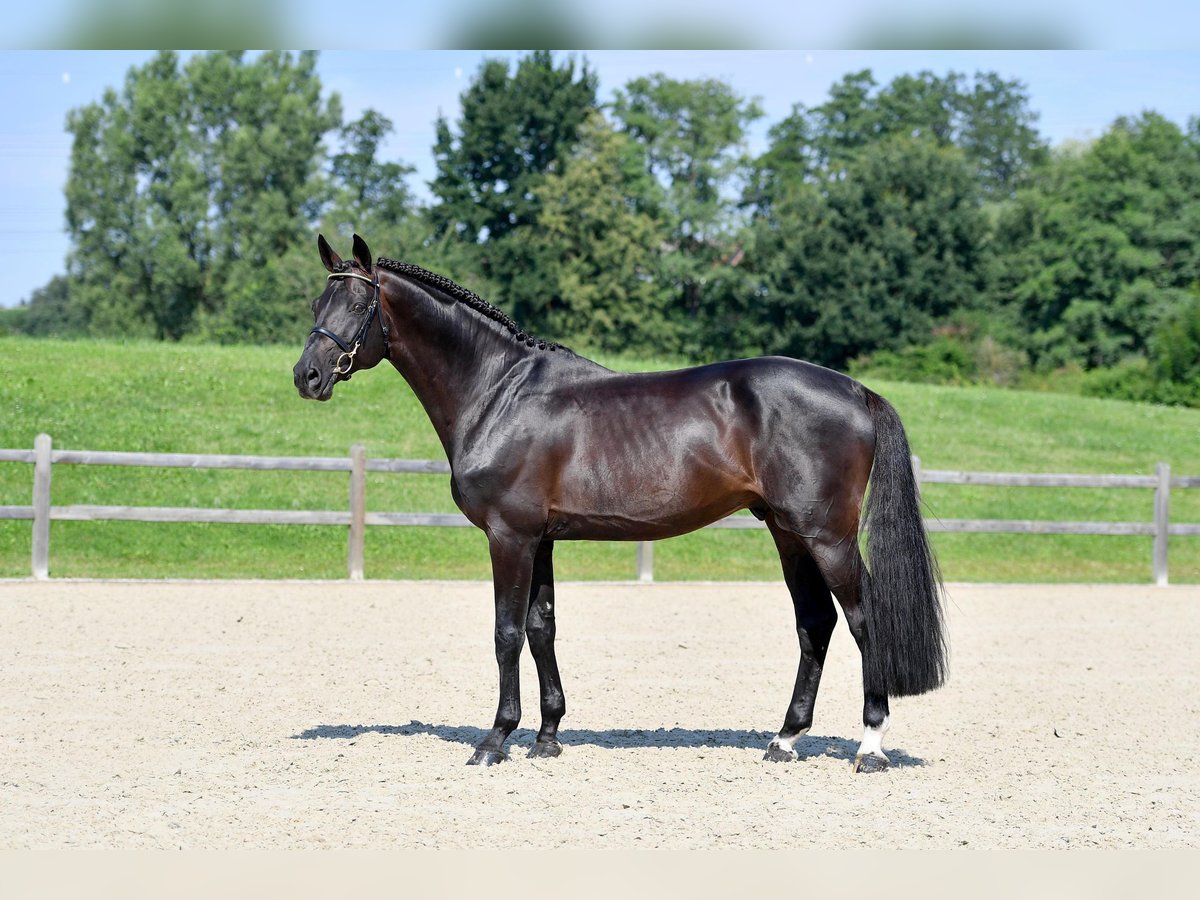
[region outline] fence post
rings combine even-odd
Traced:
[[[350,519],[348,545],[348,578],[352,581],[362,581],[364,577],[365,498],[366,476],[366,457],[365,446],[361,443],[355,443],[351,449],[351,468],[349,498],[350,508]]]
[[[35,457],[32,501],[33,513],[32,536],[32,575],[35,579],[44,580],[49,578],[49,545],[50,535],[52,440],[49,435],[43,433],[36,436],[34,444]]]
[[[1158,462],[1157,467],[1158,482],[1154,496],[1154,537],[1152,570],[1156,586],[1167,586],[1168,582],[1169,497],[1170,491],[1170,465],[1165,462]]]
[[[637,567],[638,581],[648,583],[653,581],[653,542],[647,541],[639,541],[637,544]]]
[[[920,457],[912,453],[910,461],[914,479],[916,486],[918,495],[920,494],[921,488],[922,467]]]

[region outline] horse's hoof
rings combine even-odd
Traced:
[[[528,750],[527,758],[555,758],[561,755],[563,751],[563,747],[561,743],[556,740],[554,741],[538,741]]]
[[[795,761],[799,758],[797,753],[793,750],[778,744],[770,744],[764,754],[763,760],[774,762],[791,762]]]
[[[468,760],[467,765],[476,765],[489,766],[499,764],[507,759],[503,752],[492,750],[477,749],[471,758]]]
[[[853,765],[853,771],[856,773],[871,773],[884,771],[888,769],[890,765],[890,761],[886,755],[873,753],[861,754],[856,756]]]

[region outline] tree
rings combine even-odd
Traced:
[[[899,135],[933,141],[939,146],[957,146],[972,164],[982,192],[989,197],[1007,198],[1047,156],[1045,144],[1035,129],[1037,114],[1031,110],[1024,85],[1018,80],[1005,80],[995,73],[977,73],[971,80],[953,71],[942,77],[928,71],[898,76],[880,89],[869,70],[849,74],[831,87],[829,100],[810,109],[797,105],[788,120],[776,126],[775,145],[789,132],[809,142],[805,154],[810,163],[804,175],[840,173],[851,159],[871,144]]]
[[[1156,113],[1118,119],[1097,142],[1076,152],[1061,152],[1001,216],[997,224],[997,299],[1027,326],[1029,352],[1044,369],[1072,362],[1088,367],[1111,366],[1127,355],[1144,356],[1157,326],[1175,307],[1188,301],[1188,290],[1200,277],[1200,146],[1194,134],[1187,134]]]
[[[741,205],[759,217],[769,215],[774,204],[782,200],[789,194],[818,179],[823,169],[817,150],[818,138],[813,124],[805,114],[803,105],[795,104],[791,114],[771,127],[768,132],[768,148],[753,161],[749,170]]]
[[[437,174],[430,187],[438,201],[429,212],[436,240],[459,268],[477,273],[475,281],[518,319],[541,306],[547,286],[542,248],[534,238],[541,205],[538,189],[546,175],[562,168],[576,142],[580,126],[596,108],[596,75],[569,58],[557,67],[549,51],[537,51],[520,59],[513,73],[505,60],[487,60],[461,98],[461,114],[455,132],[444,117],[437,120],[434,152]]]
[[[991,215],[1036,169],[1046,154],[1023,85],[990,73],[937,75],[929,71],[902,75],[881,88],[868,70],[849,74],[831,87],[827,101],[810,108],[800,105],[770,130],[770,146],[755,162],[742,200],[753,219],[745,261],[753,291],[719,298],[725,323],[717,333],[740,336],[739,352],[784,351],[840,367],[862,353],[929,342],[937,329],[969,323],[993,339],[1010,337],[1012,316],[998,315],[990,292],[995,270],[990,263]]]
[[[436,252],[431,256],[428,249],[445,250],[446,242],[433,240],[433,227],[427,210],[418,204],[406,180],[416,170],[404,162],[381,159],[382,144],[393,129],[392,122],[375,110],[368,109],[358,120],[342,127],[340,131],[341,150],[331,157],[329,167],[332,203],[322,216],[321,231],[330,236],[337,234],[347,243],[354,233],[362,234],[381,255],[397,257],[449,273],[449,259]],[[304,248],[312,257],[310,242],[305,241]]]
[[[838,171],[863,148],[880,136],[879,110],[872,93],[877,86],[870,70],[845,75],[842,80],[831,86],[829,100],[809,111],[801,105],[794,107],[793,116],[808,119],[808,132],[812,135],[814,153],[819,171]]]
[[[240,53],[199,54],[181,68],[176,53],[164,52],[128,73],[122,92],[107,90],[100,101],[72,111],[66,124],[74,139],[67,188],[67,222],[73,243],[68,262],[72,302],[79,305],[92,333],[177,339],[196,330],[223,340],[271,340],[286,336],[267,330],[271,307],[296,302],[274,279],[261,279],[260,270],[286,253],[307,231],[325,197],[320,170],[323,136],[341,119],[337,97],[322,102],[313,54],[265,53],[249,61]],[[259,317],[237,310],[250,306],[264,313]]]
[[[32,292],[27,303],[16,308],[22,313],[18,327],[13,330],[31,336],[81,336],[87,332],[88,324],[83,307],[73,301],[68,280],[65,276],[56,275],[44,286],[36,289]]]
[[[955,147],[939,147],[935,140],[896,136],[870,144],[848,161],[843,176],[824,183],[797,183],[755,220],[748,263],[761,287],[756,302],[760,319],[758,352],[781,352],[833,366],[844,366],[852,357],[878,349],[895,349],[929,340],[935,326],[957,311],[980,303],[984,287],[987,229],[970,165]]]
[[[430,188],[439,202],[434,211],[434,222],[440,231],[453,231],[472,243],[499,240],[514,230],[535,223],[539,210],[535,190],[542,177],[569,154],[581,125],[596,105],[596,76],[584,65],[577,71],[573,58],[556,67],[549,51],[537,51],[520,59],[513,74],[506,60],[487,59],[461,98],[461,113],[455,133],[444,117],[437,120],[434,152],[437,174]]]
[[[667,239],[659,261],[659,279],[672,287],[673,318],[693,335],[687,348],[696,353],[703,342],[704,312],[712,308],[712,297],[705,299],[705,291],[715,281],[737,277],[730,267],[741,255],[736,201],[749,163],[744,146],[746,128],[763,114],[757,102],[740,97],[730,86],[719,80],[678,81],[659,74],[631,81],[614,99],[613,112],[625,132],[644,149],[646,170],[655,179],[638,203],[661,222]]]
[[[1187,295],[1165,312],[1149,342],[1149,354],[1153,375],[1162,383],[1170,384],[1186,403],[1200,406],[1200,286],[1196,286]]]
[[[1047,145],[1036,129],[1038,114],[1031,109],[1024,84],[1016,80],[1005,80],[995,73],[976,73],[971,92],[962,92],[957,100],[957,107],[963,120],[963,126],[955,142],[976,165],[980,183],[986,195],[995,198],[1010,198],[1050,156]]]
[[[215,210],[214,244],[210,253],[210,303],[200,330],[217,340],[233,342],[291,339],[296,331],[279,332],[273,323],[294,320],[296,299],[276,277],[264,278],[266,268],[278,271],[280,258],[307,238],[328,193],[321,167],[325,157],[323,137],[340,123],[341,107],[336,95],[323,103],[315,53],[292,54],[270,51],[247,63],[241,54],[209,54],[192,57],[186,70],[204,141],[202,145],[211,208]]]
[[[581,127],[577,149],[561,171],[550,172],[536,191],[541,208],[536,229],[532,230],[533,253],[543,261],[544,288],[536,297],[537,305],[520,311],[521,319],[556,339],[581,342],[592,348],[620,351],[660,351],[672,345],[664,301],[666,297],[654,278],[658,247],[663,237],[659,223],[637,205],[636,198],[645,194],[647,176],[638,148],[626,136],[617,133],[598,111]]]
[[[66,192],[68,228],[73,242],[68,264],[72,296],[94,333],[177,338],[188,330],[203,289],[202,259],[207,248],[203,191],[195,191],[201,180],[184,81],[180,78],[177,55],[164,51],[140,69],[130,69],[122,94],[106,89],[102,101],[70,112],[66,127],[74,137]]]
[[[333,209],[326,218],[351,227],[347,237],[356,229],[363,235],[396,228],[414,213],[415,200],[404,180],[415,171],[414,167],[397,162],[379,160],[379,153],[382,142],[393,129],[392,121],[376,111],[368,108],[361,118],[342,127],[340,134],[344,149],[330,159],[330,172],[334,188],[338,192]]]

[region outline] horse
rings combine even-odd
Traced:
[[[466,518],[487,535],[493,576],[499,699],[494,723],[467,763],[487,766],[506,760],[505,742],[520,721],[519,656],[527,639],[540,683],[541,725],[528,757],[557,758],[563,749],[557,735],[566,707],[555,652],[554,545],[562,540],[657,540],[685,534],[745,508],[765,523],[775,543],[794,608],[800,652],[797,676],[781,729],[765,749],[764,760],[783,762],[799,759],[795,744],[810,729],[819,683],[839,604],[862,658],[864,732],[852,770],[877,772],[890,764],[881,742],[890,725],[889,697],[923,694],[944,684],[947,663],[941,576],[923,525],[906,432],[892,404],[853,379],[823,367],[782,356],[742,359],[665,372],[619,374],[562,346],[527,334],[504,312],[453,281],[415,265],[372,256],[364,239],[354,234],[352,259],[343,261],[319,234],[318,251],[329,274],[324,291],[312,303],[314,323],[293,373],[300,397],[327,402],[336,384],[387,360],[409,384],[431,420],[451,467],[451,496]],[[866,563],[860,549],[860,528],[865,533]]]

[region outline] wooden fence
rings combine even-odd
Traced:
[[[362,444],[354,444],[348,457],[284,457],[54,450],[49,435],[37,436],[33,450],[0,449],[0,462],[32,463],[34,467],[32,506],[0,506],[0,519],[32,519],[32,576],[38,579],[49,578],[50,522],[56,520],[331,525],[348,527],[348,579],[364,579],[364,534],[367,525],[402,526],[471,527],[471,523],[459,513],[367,512],[365,490],[367,472],[449,474],[450,466],[442,460],[369,459]],[[171,468],[318,471],[344,471],[350,473],[348,510],[312,511],[85,505],[53,506],[51,502],[52,465],[69,464]],[[1200,488],[1200,476],[1172,477],[1168,464],[1159,462],[1154,475],[1041,474],[924,470],[914,455],[913,468],[919,484],[1110,488],[1141,488],[1154,490],[1153,522],[1082,522],[1046,520],[930,519],[926,523],[930,531],[949,532],[1106,535],[1140,535],[1153,537],[1151,576],[1157,585],[1168,584],[1168,545],[1170,536],[1200,536],[1200,524],[1170,524],[1169,517],[1171,488]],[[653,581],[653,543],[637,543],[637,580]],[[731,516],[713,523],[709,528],[765,528],[765,524],[750,516]]]

